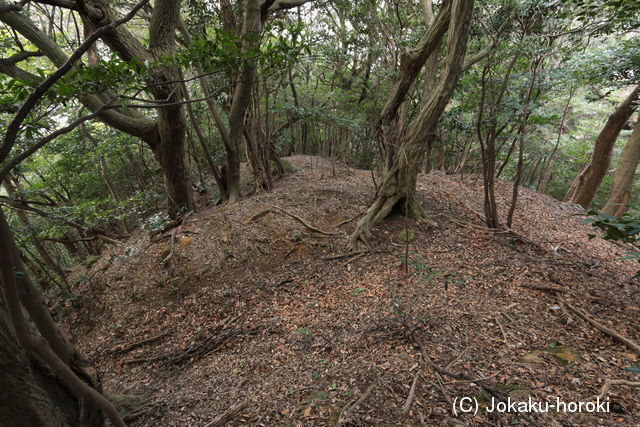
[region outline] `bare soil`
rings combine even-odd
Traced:
[[[126,408],[131,425],[171,426],[228,424],[275,425],[462,425],[640,425],[640,395],[637,388],[614,384],[608,392],[610,413],[488,413],[481,408],[477,414],[453,414],[451,401],[467,396],[484,400],[479,382],[518,399],[592,401],[608,378],[640,381],[640,377],[624,368],[639,365],[638,354],[585,321],[568,306],[576,307],[622,335],[639,342],[640,296],[636,261],[621,260],[628,248],[590,236],[596,232],[584,222],[580,209],[522,188],[512,233],[485,230],[482,220],[482,180],[477,176],[426,175],[419,178],[419,195],[439,227],[429,229],[395,214],[376,228],[369,252],[345,256],[346,237],[375,194],[370,171],[352,169],[317,157],[295,156],[288,159],[297,170],[278,182],[274,191],[255,194],[232,206],[202,206],[180,226],[157,236],[140,230],[126,244],[113,248],[88,270],[79,273],[78,299],[53,307],[63,326],[83,352],[100,367],[106,389],[116,395],[144,395],[145,401]],[[423,343],[430,359],[452,372],[486,380],[461,381],[439,374],[422,359],[415,337]],[[505,218],[511,195],[511,182],[499,182],[497,189],[501,219]],[[416,377],[415,396],[405,417],[402,410]],[[564,294],[530,288],[550,285],[570,289]],[[324,233],[313,231],[278,208],[288,211]],[[408,246],[401,236],[414,235]]]

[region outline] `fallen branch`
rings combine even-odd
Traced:
[[[204,426],[206,427],[215,427],[224,425],[228,423],[243,410],[248,407],[248,403],[249,402],[245,401],[232,406],[226,411],[222,414],[218,416],[211,421]]]
[[[289,216],[294,219],[300,223],[306,228],[314,232],[325,235],[334,236],[338,236],[342,233],[335,232],[331,232],[320,229],[310,224],[301,217],[286,210],[277,206],[269,206],[269,209],[264,210],[254,215],[250,220],[252,221],[263,215],[267,213],[282,213]]]
[[[164,332],[162,333],[143,340],[136,342],[125,347],[119,349],[117,348],[112,351],[114,353],[127,353],[137,348],[154,342],[161,339],[170,334],[170,332]]]
[[[624,336],[620,334],[614,330],[604,325],[591,317],[582,310],[569,304],[568,302],[564,301],[564,305],[568,308],[576,313],[580,317],[584,320],[591,324],[597,329],[612,337],[625,345],[640,355],[640,344],[631,339]]]
[[[210,353],[217,351],[231,338],[241,333],[240,329],[236,327],[239,317],[229,318],[216,327],[211,335],[185,350],[169,352],[149,357],[130,359],[123,362],[123,364],[152,363],[152,362],[163,361],[174,364],[179,364],[195,357],[203,357]]]
[[[359,406],[370,396],[372,392],[375,387],[375,381],[373,385],[372,383],[365,392],[356,402],[349,406],[349,405],[345,406],[341,412],[338,418],[338,425],[349,424],[352,419],[353,411]]]
[[[600,393],[597,398],[603,399],[608,391],[612,385],[624,385],[632,387],[640,387],[640,382],[635,382],[619,379],[606,379],[603,385]]]
[[[522,287],[528,288],[536,290],[546,291],[550,291],[564,293],[572,293],[571,289],[567,287],[554,285],[543,285],[529,284],[525,284],[527,285],[522,285]]]

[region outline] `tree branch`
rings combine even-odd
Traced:
[[[142,0],[126,15],[122,18],[112,22],[98,29],[86,39],[58,69],[46,78],[34,89],[26,100],[21,106],[11,122],[8,126],[0,148],[0,162],[6,159],[16,141],[21,126],[23,122],[39,101],[52,86],[72,69],[76,61],[81,58],[83,54],[93,46],[94,42],[98,40],[101,36],[133,18],[138,10],[142,8],[149,0]]]

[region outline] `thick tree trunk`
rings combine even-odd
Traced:
[[[76,425],[79,418],[78,404],[77,400],[56,377],[35,358],[20,347],[10,322],[9,315],[3,295],[0,292],[0,385],[0,418],[2,425],[11,426],[53,426]]]
[[[638,119],[635,124],[633,131],[618,161],[614,176],[614,181],[612,190],[608,200],[602,209],[602,213],[620,218],[627,211],[631,195],[635,173],[640,159],[640,119]]]
[[[384,141],[385,165],[383,180],[376,199],[359,222],[349,241],[349,247],[354,250],[359,240],[364,240],[370,233],[371,228],[384,219],[396,205],[409,217],[419,220],[426,219],[425,213],[416,195],[416,180],[428,145],[432,139],[435,127],[451,96],[462,70],[473,7],[473,0],[454,0],[450,9],[442,10],[429,30],[428,34],[437,29],[444,11],[449,22],[448,29],[447,55],[444,69],[435,88],[428,97],[422,99],[418,112],[407,128],[406,135],[399,146],[393,147],[394,141]],[[405,52],[404,66],[411,69],[401,69],[399,78],[378,122],[380,127],[390,124],[403,100],[406,93],[417,73],[439,43],[444,34],[443,30],[437,40],[426,41],[429,37],[422,38],[421,46],[431,46],[427,51],[421,50],[414,53],[415,57]]]
[[[0,284],[5,291],[0,296],[0,375],[2,386],[0,390],[0,400],[11,399],[12,405],[0,404],[0,420],[22,420],[22,418],[3,417],[3,413],[12,414],[27,413],[33,410],[32,416],[25,415],[25,421],[16,425],[102,425],[102,415],[96,406],[83,399],[79,400],[73,395],[79,390],[75,387],[83,381],[84,392],[91,388],[92,397],[100,398],[104,404],[110,405],[101,394],[101,384],[96,370],[88,364],[55,325],[37,290],[25,270],[2,210],[0,208],[0,252],[2,259],[0,266]],[[41,336],[28,338],[30,353],[23,350],[25,333],[32,334],[24,329],[24,319],[20,319],[23,307]],[[56,372],[63,372],[59,368],[64,365],[64,383],[41,363],[45,354],[47,366],[52,367],[50,363],[55,358]],[[74,384],[74,393],[69,390],[70,383]],[[37,423],[38,418],[46,421]],[[22,331],[22,339],[17,331]],[[21,329],[16,329],[18,322]],[[28,424],[32,419],[35,424]]]
[[[170,217],[175,217],[195,209],[190,176],[188,169],[185,163],[185,145],[186,127],[181,107],[164,107],[158,109],[160,140],[154,151],[156,158],[162,167],[162,171],[167,195],[167,209]]]
[[[179,103],[183,97],[178,82],[181,78],[179,69],[171,66],[164,66],[157,69],[155,77],[162,84],[154,86],[153,90],[155,98],[162,101],[157,109],[158,119],[158,142],[152,145],[152,149],[162,168],[166,191],[169,216],[175,217],[195,208],[189,171],[185,163],[186,123],[182,107]],[[175,53],[175,34],[180,18],[180,0],[158,0],[154,4],[149,33],[149,49],[155,60]]]
[[[601,182],[608,170],[610,165],[613,150],[617,137],[625,124],[636,108],[636,102],[640,93],[640,86],[636,86],[631,93],[616,109],[614,113],[610,115],[605,125],[596,139],[592,160],[590,165],[585,171],[578,183],[570,202],[581,205],[585,209],[589,208],[597,192]]]

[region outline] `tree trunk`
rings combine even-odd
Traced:
[[[447,54],[444,69],[435,88],[428,97],[422,99],[418,112],[408,126],[405,137],[397,141],[401,145],[394,147],[395,141],[383,140],[384,157],[384,176],[376,198],[356,227],[350,238],[349,247],[354,250],[359,240],[364,240],[370,233],[371,228],[381,221],[397,206],[404,211],[407,216],[419,220],[426,220],[426,215],[416,195],[416,182],[418,173],[428,146],[433,137],[433,131],[452,94],[462,70],[473,7],[473,0],[453,0],[450,10],[450,17],[447,9],[443,10],[430,28],[428,34],[437,29],[443,13],[447,10],[448,31]],[[380,127],[391,124],[396,116],[397,110],[402,103],[409,87],[432,52],[439,44],[446,29],[434,40],[427,42],[428,36],[420,42],[423,48],[413,54],[405,52],[399,79],[396,84],[378,122]],[[382,128],[381,136],[386,134]]]
[[[62,383],[33,356],[20,347],[10,322],[9,316],[5,301],[2,293],[0,293],[0,381],[0,420],[7,425],[34,426],[54,426],[77,425],[79,417],[78,404],[77,400]]]
[[[613,187],[609,198],[601,212],[619,218],[625,213],[628,208],[628,204],[631,198],[631,193],[636,169],[640,159],[640,119],[638,119],[635,124],[631,135],[620,157],[615,171]]]
[[[181,79],[180,71],[174,66],[162,66],[156,72],[155,78],[162,83],[153,87],[154,96],[158,100],[163,100],[157,109],[158,119],[158,141],[152,147],[156,158],[161,165],[167,194],[168,212],[170,217],[175,217],[190,211],[195,208],[189,172],[185,162],[186,123],[182,107],[179,103],[183,96],[180,85],[176,82]],[[149,35],[149,49],[156,60],[175,54],[175,34],[180,17],[180,0],[162,0],[155,2],[151,19]]]
[[[240,152],[245,126],[245,117],[251,102],[251,93],[256,76],[257,66],[257,59],[253,57],[244,60],[238,82],[235,89],[232,103],[229,114],[229,147],[227,147],[227,173],[226,177],[227,191],[230,204],[240,199]],[[242,45],[242,52],[248,52],[259,45],[259,37],[262,28],[261,21],[261,12],[259,0],[245,0],[245,7],[242,31],[243,38]]]
[[[614,145],[619,134],[625,124],[636,108],[635,104],[640,93],[640,86],[636,86],[629,96],[617,107],[614,113],[610,115],[605,125],[596,139],[592,160],[590,165],[582,176],[572,197],[571,202],[581,205],[585,210],[589,208],[597,192],[601,182],[609,169]]]
[[[569,94],[558,130],[558,134],[556,142],[552,152],[546,165],[539,184],[537,190],[540,193],[544,193],[550,179],[553,165],[557,156],[557,152],[563,131],[566,123],[568,112],[569,114],[571,100],[574,92],[574,88],[572,87]]]
[[[37,290],[26,272],[2,210],[0,208],[0,251],[2,258],[0,265],[0,282],[5,292],[0,294],[0,355],[2,386],[0,390],[0,400],[9,399],[13,403],[0,405],[0,420],[20,420],[19,425],[102,425],[102,415],[94,403],[100,400],[100,408],[110,407],[110,417],[115,420],[120,418],[102,394],[101,385],[97,372],[79,353],[60,331],[52,319]],[[23,314],[23,307],[40,334],[36,336],[26,326]],[[5,413],[9,414],[32,413],[27,415],[23,418],[1,416]],[[55,376],[39,361],[43,361],[55,371]],[[83,398],[79,400],[75,395],[81,391]],[[33,351],[25,352],[22,348]],[[46,421],[37,423],[38,419]]]

